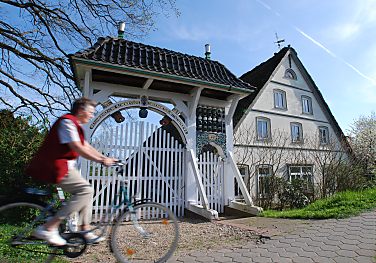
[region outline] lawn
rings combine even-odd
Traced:
[[[11,237],[15,229],[17,232],[17,227],[6,224],[2,224],[0,227],[0,263],[18,263],[20,262],[25,263],[29,263],[44,262],[48,256],[48,252],[52,250],[48,246],[44,245],[26,245],[21,247],[15,248],[9,246],[7,242]],[[60,258],[55,258],[54,262],[68,262],[66,259],[58,257]],[[38,252],[30,252],[32,251],[40,251]]]
[[[376,208],[376,187],[362,191],[347,191],[338,193],[328,198],[315,201],[306,207],[301,209],[295,209],[279,211],[273,210],[266,210],[260,215],[266,217],[282,218],[311,219],[343,218],[359,214],[364,211]]]

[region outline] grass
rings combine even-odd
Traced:
[[[376,187],[361,191],[347,191],[338,193],[328,198],[315,201],[306,207],[301,209],[295,209],[279,211],[273,210],[265,210],[260,216],[266,217],[279,218],[309,219],[311,219],[345,218],[351,216],[357,215],[364,211],[376,208]]]
[[[7,242],[15,231],[17,231],[16,227],[6,224],[2,224],[0,227],[0,262],[5,263],[20,263],[18,262],[27,263],[44,262],[48,256],[48,254],[39,252],[32,252],[27,250],[36,250],[44,252],[48,252],[52,250],[48,246],[44,245],[26,245],[21,248],[14,248],[9,246]],[[53,262],[58,262],[62,263],[64,262],[68,262],[65,258],[56,257]]]

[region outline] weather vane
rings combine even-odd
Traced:
[[[277,44],[278,48],[281,49],[281,43],[285,42],[285,40],[283,39],[279,39],[278,35],[276,34],[278,33],[275,33],[276,39],[277,41],[273,43]]]

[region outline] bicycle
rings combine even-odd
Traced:
[[[41,254],[49,254],[44,262],[51,262],[56,255],[64,255],[70,258],[74,258],[79,256],[86,250],[87,242],[82,233],[65,232],[66,226],[62,224],[59,230],[62,236],[67,240],[67,244],[61,247],[53,246],[42,240],[39,240],[32,236],[33,230],[39,225],[44,223],[55,213],[57,204],[65,201],[61,189],[57,189],[59,200],[53,197],[51,201],[47,204],[40,200],[42,198],[52,197],[51,191],[43,189],[30,188],[26,188],[23,193],[17,195],[17,197],[12,199],[2,200],[0,206],[0,223],[1,227],[0,238],[0,247],[4,251],[8,250],[11,255],[19,255],[15,262],[36,262],[38,259],[42,259]],[[0,261],[13,262],[11,258],[0,258]],[[32,256],[26,252],[33,252]],[[31,257],[28,261],[24,257]]]
[[[179,235],[178,223],[174,214],[166,207],[158,203],[153,202],[149,199],[144,199],[131,201],[132,197],[128,193],[127,182],[124,178],[124,163],[118,162],[113,166],[122,167],[117,171],[117,175],[121,178],[119,187],[120,193],[116,193],[110,205],[110,211],[103,211],[108,212],[93,229],[87,232],[95,231],[99,238],[108,234],[109,227],[111,227],[110,238],[110,247],[116,259],[120,262],[164,262],[172,256],[177,246]],[[32,203],[28,205],[34,207],[38,205],[40,209],[40,204]],[[0,215],[4,211],[3,206],[0,206]],[[71,224],[68,223],[67,229],[71,231]]]

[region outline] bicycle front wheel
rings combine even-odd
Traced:
[[[26,243],[31,243],[31,234],[36,226],[45,222],[47,215],[43,215],[43,203],[32,202],[28,201],[14,201],[0,205],[0,262],[44,262],[48,256],[47,253],[51,252],[51,248],[46,245],[39,245],[36,252],[35,245],[23,245]]]
[[[177,220],[174,214],[166,207],[157,203],[150,202],[137,205],[133,208],[134,211],[127,211],[123,214],[119,216],[116,223],[112,229],[111,238],[111,247],[116,258],[121,262],[164,262],[171,257],[177,246],[179,237],[178,224]]]

